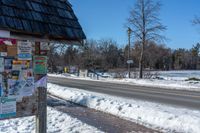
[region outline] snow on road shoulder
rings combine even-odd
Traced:
[[[49,74],[47,75],[51,77],[66,78],[83,80],[95,81],[106,82],[115,83],[126,84],[142,86],[155,87],[157,87],[165,89],[165,88],[170,89],[184,90],[195,91],[200,91],[200,81],[185,81],[189,78],[190,78],[194,77],[199,79],[200,77],[200,71],[168,71],[166,72],[160,72],[160,79],[132,79],[124,78],[120,79],[110,78],[99,78],[99,80],[92,79],[88,77],[82,78],[84,77],[78,77],[74,75],[70,74]]]
[[[162,79],[164,80],[154,79],[123,79],[119,82],[121,82],[137,85],[141,86],[154,87],[170,89],[182,90],[195,91],[200,91],[200,82],[189,81],[181,80],[166,80]]]
[[[175,132],[173,131],[179,132],[196,133],[200,133],[200,111],[198,110],[193,110],[181,108],[170,107],[166,105],[161,105],[161,104],[142,101],[138,100],[122,98],[107,95],[103,94],[80,90],[79,89],[63,87],[55,84],[48,83],[48,92],[62,98],[82,105],[108,113],[112,114],[131,121],[136,122],[155,129],[159,129],[163,131],[170,132]]]
[[[50,133],[79,133],[77,132],[86,133],[101,133],[101,131],[99,131],[95,128],[84,123],[75,118],[73,118],[66,114],[55,110],[52,108],[48,107],[48,109],[47,114],[48,112],[47,121],[47,128],[48,126],[47,132]],[[35,117],[24,117],[26,118],[21,118],[6,120],[0,121],[0,133],[35,133]]]

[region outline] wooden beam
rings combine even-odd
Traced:
[[[71,45],[76,45],[81,46],[83,41],[84,40],[63,40],[65,39],[58,40],[54,39],[56,40],[52,40],[48,38],[43,37],[45,38],[35,37],[37,36],[33,37],[35,36],[24,35],[20,34],[19,36],[19,34],[15,34],[11,33],[10,38],[12,38],[20,40],[25,40],[23,39],[36,42],[42,42],[55,43],[60,44],[58,43],[62,44]]]

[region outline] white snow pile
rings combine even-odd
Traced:
[[[193,110],[175,107],[173,107],[156,103],[148,102],[132,99],[130,99],[115,97],[109,95],[90,92],[76,89],[72,88],[63,87],[55,84],[48,83],[48,92],[54,95],[59,97],[91,108],[109,113],[131,121],[139,123],[151,128],[158,129],[165,132],[179,132],[196,133],[200,133],[200,111],[198,110]]]
[[[131,84],[131,85],[135,85],[151,87],[155,87],[170,89],[183,90],[196,91],[200,91],[200,82],[193,81],[177,80],[168,80],[152,79],[121,79],[123,80],[119,80],[118,82]]]
[[[82,122],[75,118],[73,118],[68,115],[64,113],[60,112],[48,107],[47,128],[48,126],[47,132],[50,133],[80,133],[78,132],[85,133],[101,133],[101,131],[99,131],[94,127],[88,125]],[[35,133],[35,117],[31,117],[20,118],[7,120],[0,121],[0,133]]]
[[[158,77],[153,79],[132,79],[124,78],[120,79],[112,78],[99,78],[99,80],[97,80],[87,77],[78,77],[74,75],[70,74],[48,74],[48,76],[62,78],[68,78],[85,80],[96,81],[107,82],[116,83],[127,84],[143,86],[164,88],[171,89],[187,90],[196,91],[200,91],[200,81],[187,80],[190,78],[193,78],[200,79],[200,71],[160,71],[155,73],[158,73]],[[153,73],[155,72],[151,72]]]
[[[62,77],[60,78],[64,77],[62,78],[71,77],[74,78],[72,77],[76,78],[78,76],[71,74],[65,73],[61,74],[53,73],[48,73],[48,76],[55,77]]]

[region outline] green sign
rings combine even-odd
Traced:
[[[33,58],[34,72],[36,74],[46,74],[47,72],[47,56],[34,56]]]

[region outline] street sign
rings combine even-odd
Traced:
[[[133,64],[133,60],[127,60],[127,64]]]

